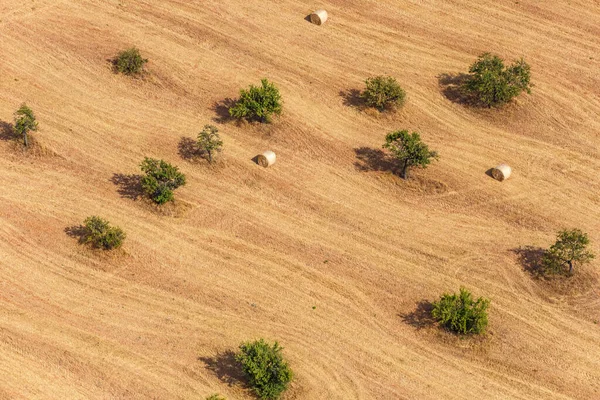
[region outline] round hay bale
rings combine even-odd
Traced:
[[[276,162],[276,154],[272,151],[266,151],[262,154],[257,156],[257,163],[261,166],[266,168],[272,165]]]
[[[501,181],[505,180],[509,178],[512,172],[512,168],[506,164],[500,164],[492,170],[492,174],[493,178],[499,181]]]
[[[320,9],[315,11],[310,15],[310,19],[311,23],[318,25],[322,25],[323,24],[327,21],[328,17],[327,11],[322,9]]]

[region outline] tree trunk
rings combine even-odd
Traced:
[[[211,162],[211,165],[213,160],[212,155],[212,151],[209,150],[207,153],[208,153],[208,160],[210,164]]]
[[[25,147],[28,147],[28,138],[26,130],[25,132],[24,130],[23,135],[24,143]]]
[[[404,179],[408,179],[409,175],[409,166],[407,161],[405,161],[403,165],[401,173],[401,177]]]
[[[568,262],[569,268],[569,274],[572,275],[573,271],[573,261],[571,260],[566,261]]]

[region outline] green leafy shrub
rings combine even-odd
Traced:
[[[270,123],[272,114],[280,115],[282,111],[281,95],[277,87],[266,79],[262,79],[260,87],[252,85],[246,90],[240,90],[240,97],[236,103],[229,109],[230,116],[239,119],[245,119],[249,121],[255,120],[265,123]]]
[[[569,230],[562,230],[558,232],[556,241],[545,253],[542,259],[543,272],[547,274],[565,274],[571,276],[574,272],[575,266],[584,264],[590,262],[595,256],[592,252],[588,250],[589,240],[587,234],[578,229],[573,229]]]
[[[212,163],[215,153],[222,151],[223,143],[218,133],[218,128],[212,125],[205,125],[202,131],[198,134],[197,143],[198,147],[203,154],[205,154],[209,163]]]
[[[108,250],[115,249],[121,247],[123,241],[126,237],[125,233],[121,228],[110,226],[109,222],[97,216],[92,216],[85,219],[84,224],[84,232],[80,242],[86,243],[90,243],[93,247]]]
[[[141,182],[142,188],[151,199],[158,204],[163,204],[174,199],[173,190],[181,186],[185,185],[186,181],[185,175],[179,172],[178,168],[164,161],[146,157],[140,166],[142,171],[147,175],[142,177]]]
[[[128,75],[135,75],[141,73],[143,70],[144,65],[149,61],[143,58],[137,48],[130,48],[130,49],[123,51],[119,53],[114,62],[115,68],[118,72]]]
[[[14,115],[15,125],[15,130],[17,134],[23,137],[24,144],[27,148],[29,144],[28,139],[28,133],[31,131],[37,131],[38,125],[34,114],[31,108],[29,108],[26,104],[22,104],[20,108],[16,111]]]
[[[366,81],[366,89],[361,93],[361,97],[367,106],[376,108],[380,111],[384,111],[386,109],[392,109],[403,105],[406,97],[406,93],[399,85],[395,78],[387,76],[378,76],[369,78]]]
[[[386,142],[382,147],[391,151],[393,155],[399,162],[401,166],[401,174],[402,178],[407,179],[409,174],[409,170],[413,167],[425,168],[434,160],[438,158],[438,154],[434,151],[430,151],[427,145],[421,141],[420,135],[416,132],[410,133],[406,130],[402,130],[389,133],[386,137]]]
[[[276,341],[272,346],[262,339],[252,342],[243,343],[240,347],[241,352],[236,357],[237,361],[241,363],[243,371],[258,397],[262,399],[278,399],[282,392],[286,390],[292,379],[293,375],[287,363],[283,360],[282,349]]]
[[[471,75],[466,79],[463,85],[463,90],[470,95],[475,98],[477,102],[488,107],[497,106],[507,103],[523,91],[531,94],[530,75],[530,67],[522,58],[506,68],[503,61],[500,57],[487,53],[483,53],[471,67],[469,71]]]
[[[483,333],[488,324],[487,311],[490,301],[489,299],[480,298],[474,301],[470,292],[464,288],[460,288],[460,294],[443,294],[438,302],[433,302],[432,317],[448,329],[459,334],[476,334]]]

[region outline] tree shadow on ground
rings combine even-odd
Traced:
[[[237,102],[237,100],[230,98],[225,99],[214,103],[212,109],[216,114],[216,115],[213,119],[214,122],[221,123],[225,123],[234,119],[229,113],[229,109],[234,106]]]
[[[181,158],[187,161],[192,161],[197,158],[202,156],[202,154],[198,148],[196,141],[191,138],[187,137],[181,137],[181,138],[178,144],[178,153]]]
[[[64,229],[65,232],[69,237],[78,239],[78,243],[83,243],[85,239],[87,232],[87,230],[85,226],[81,225],[74,225]]]
[[[357,89],[351,89],[347,90],[340,90],[339,95],[343,100],[343,105],[346,106],[361,109],[365,108],[364,100],[360,96],[361,92]]]
[[[435,325],[435,319],[432,317],[431,312],[433,308],[433,304],[427,300],[423,300],[418,302],[415,310],[410,313],[406,314],[400,316],[404,322],[418,329],[422,329],[431,326]]]
[[[470,76],[469,74],[460,73],[456,74],[443,73],[438,76],[438,83],[442,94],[449,100],[455,103],[467,105],[475,105],[472,97],[462,89],[463,85]]]
[[[231,386],[235,384],[239,384],[246,385],[246,380],[240,364],[236,361],[234,352],[230,350],[225,351],[225,352],[218,354],[214,357],[200,357],[197,359],[205,364],[207,369],[211,371],[223,382]]]
[[[510,250],[518,256],[518,261],[526,272],[528,272],[532,277],[536,278],[540,278],[544,277],[544,273],[542,261],[545,254],[546,250],[542,248],[533,246],[525,246]]]
[[[0,121],[0,140],[7,141],[11,140],[15,140],[17,137],[13,124],[4,121]]]
[[[141,175],[133,174],[116,174],[109,180],[114,184],[118,186],[117,192],[122,196],[120,197],[135,200],[143,195],[143,190],[141,184]]]
[[[399,172],[399,168],[393,159],[382,150],[365,147],[354,148],[357,159],[354,165],[360,171],[368,172],[369,171],[390,171],[396,174]]]

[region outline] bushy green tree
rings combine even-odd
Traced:
[[[203,154],[205,154],[209,162],[212,163],[214,158],[215,153],[222,151],[223,143],[218,132],[218,128],[212,125],[205,125],[202,131],[198,134],[197,143],[198,147]]]
[[[393,131],[386,136],[386,142],[382,147],[391,151],[393,155],[399,162],[401,166],[401,175],[405,180],[409,175],[409,170],[413,167],[425,168],[434,160],[438,158],[438,154],[434,151],[430,151],[427,145],[421,141],[420,135],[416,132],[410,133],[406,130]]]
[[[266,79],[262,79],[259,87],[252,85],[246,90],[244,89],[240,90],[240,97],[236,103],[229,109],[229,114],[233,117],[239,119],[245,119],[249,121],[256,120],[265,123],[270,123],[272,114],[280,115],[282,111],[281,95],[277,87]]]
[[[406,93],[399,85],[395,78],[387,76],[379,76],[366,79],[366,89],[361,93],[361,97],[368,106],[373,107],[381,111],[403,105],[406,97]]]
[[[158,204],[163,204],[174,199],[173,190],[181,186],[185,185],[186,181],[185,175],[179,172],[178,168],[162,160],[155,159],[146,157],[140,166],[145,175],[141,180],[141,184],[143,189],[149,196],[152,200]]]
[[[575,266],[584,264],[589,262],[596,256],[588,249],[589,241],[588,235],[579,229],[571,229],[569,230],[562,230],[558,232],[556,241],[543,256],[542,263],[543,269],[546,274],[564,274],[573,275]]]
[[[488,107],[498,106],[506,103],[524,91],[531,94],[530,73],[530,67],[522,58],[506,68],[504,62],[499,56],[484,52],[470,68],[470,75],[463,85],[463,90],[472,96],[480,103]]]
[[[282,393],[286,390],[293,377],[292,372],[287,363],[283,360],[282,349],[276,341],[272,346],[261,339],[256,341],[244,343],[240,346],[240,352],[236,357],[237,361],[241,363],[242,369],[252,387],[260,399],[278,399]]]
[[[474,301],[470,292],[464,288],[460,288],[460,294],[443,294],[439,301],[433,303],[432,316],[441,324],[451,331],[461,334],[476,334],[483,333],[488,324],[487,311],[490,301],[489,299],[481,298]]]
[[[31,108],[29,108],[26,104],[22,104],[20,108],[16,111],[14,115],[15,125],[15,132],[23,137],[24,144],[27,148],[29,144],[28,137],[28,133],[31,131],[37,131],[38,125],[35,116]]]
[[[110,226],[109,222],[97,216],[92,216],[85,219],[84,224],[84,233],[81,238],[81,242],[86,243],[90,243],[93,247],[100,248],[107,250],[115,249],[121,247],[123,241],[126,237],[125,233],[121,228]]]
[[[144,59],[141,55],[138,49],[134,47],[126,50],[119,53],[115,60],[115,67],[118,72],[128,75],[135,75],[141,73],[143,70],[144,65],[148,62],[148,59]]]

